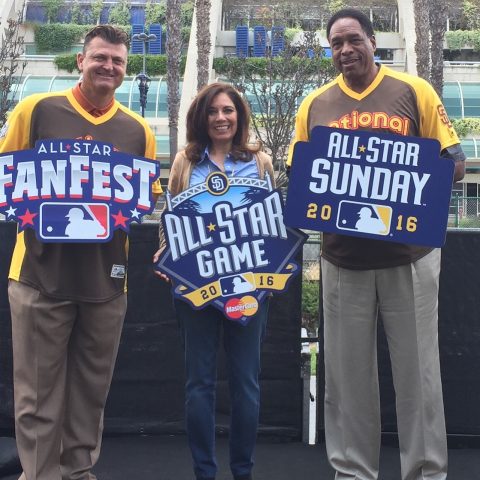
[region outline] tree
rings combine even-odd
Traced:
[[[470,30],[478,30],[480,27],[480,4],[479,0],[464,0],[462,6],[462,11],[466,26]]]
[[[64,0],[42,0],[42,6],[44,7],[47,17],[47,22],[49,23],[53,23],[57,21],[59,12],[64,3]]]
[[[6,121],[7,113],[11,108],[13,104],[15,95],[21,79],[26,63],[19,60],[24,51],[24,38],[19,34],[19,30],[22,20],[22,8],[15,19],[9,19],[3,34],[0,46],[0,128]]]
[[[430,19],[431,43],[430,42],[431,51],[431,64],[430,81],[439,96],[442,97],[443,93],[443,69],[444,65],[443,50],[444,39],[447,27],[447,6],[444,0],[437,0],[433,8],[431,4],[429,5]]]
[[[189,26],[192,24],[194,7],[194,0],[189,0],[181,2],[180,12],[181,16],[181,22],[182,26]]]
[[[430,41],[429,36],[430,29],[429,14],[429,0],[413,0],[415,15],[415,29],[416,35],[415,50],[417,58],[417,74],[424,79],[429,80],[430,74],[430,50],[429,45]]]
[[[103,1],[104,0],[94,0],[91,4],[91,11],[92,19],[94,24],[98,24],[100,21],[100,17],[104,6]]]
[[[196,28],[197,58],[197,90],[208,84],[209,76],[209,60],[211,48],[210,29],[210,20],[211,0],[196,0]]]
[[[109,23],[117,25],[130,25],[130,6],[128,0],[120,0],[114,4],[109,13]]]
[[[74,24],[79,25],[81,24],[83,19],[79,0],[73,0],[71,4],[70,11],[70,23]]]
[[[149,25],[157,23],[164,24],[166,19],[166,8],[167,10],[166,0],[161,0],[154,3],[152,1],[148,0],[145,7],[145,21],[146,25]]]
[[[167,41],[166,45],[167,65],[167,88],[168,106],[169,132],[170,164],[174,160],[178,147],[178,122],[180,103],[180,93],[179,89],[180,75],[181,51],[181,0],[167,0],[166,20],[167,24]]]
[[[415,50],[417,57],[417,74],[421,77],[430,82],[440,96],[442,95],[443,87],[443,45],[446,29],[447,7],[445,0],[437,0],[434,5],[428,0],[413,0],[415,15],[415,27],[416,37]]]
[[[342,0],[328,0],[326,3],[327,10],[328,10],[330,14],[333,14],[338,11],[346,7],[345,2]]]
[[[314,32],[305,32],[303,38],[293,46],[286,47],[284,51],[277,57],[267,55],[265,66],[261,67],[263,59],[250,59],[229,57],[225,59],[226,77],[237,89],[243,92],[252,112],[252,126],[256,136],[263,144],[272,158],[277,175],[277,186],[286,185],[286,160],[294,126],[296,113],[300,100],[315,88],[332,79],[336,73],[331,60],[322,58],[322,49]]]

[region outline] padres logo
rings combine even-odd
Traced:
[[[206,182],[207,191],[213,195],[221,195],[225,193],[229,188],[230,184],[228,178],[225,173],[221,172],[213,172],[207,177]]]

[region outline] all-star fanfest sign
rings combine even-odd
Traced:
[[[297,142],[294,151],[285,211],[285,220],[287,225],[315,230],[403,243],[439,247],[444,245],[454,169],[454,162],[440,157],[440,146],[437,140],[322,127],[314,127],[310,142]]]
[[[246,178],[228,178],[223,172],[212,172],[203,183],[192,187],[172,198],[167,194],[167,209],[161,217],[167,245],[156,267],[173,279],[175,297],[187,302],[196,310],[211,304],[225,313],[226,318],[246,324],[258,310],[259,304],[270,291],[280,292],[285,290],[292,277],[301,271],[292,259],[305,241],[306,235],[297,230],[286,227],[283,220],[283,200],[279,191],[273,190],[267,173],[266,180]]]
[[[38,140],[33,149],[0,154],[0,211],[5,214],[7,220],[18,221],[20,231],[32,227],[41,242],[106,242],[110,240],[115,229],[121,229],[128,232],[131,221],[139,221],[143,215],[151,213],[154,207],[152,195],[152,184],[160,174],[158,162],[116,151],[112,145],[100,142],[68,139]]]

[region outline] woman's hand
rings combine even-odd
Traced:
[[[157,276],[164,281],[168,283],[170,282],[170,278],[165,274],[155,269],[154,268],[154,272],[156,276]],[[154,254],[153,258],[153,262],[155,265],[158,261],[160,256],[161,251],[160,249]]]

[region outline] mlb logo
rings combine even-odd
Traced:
[[[379,205],[368,203],[345,201],[340,201],[336,226],[340,229],[384,236],[389,235],[392,216],[392,208],[385,205]]]
[[[82,203],[75,203],[69,202],[61,203],[47,202],[40,205],[40,226],[39,228],[40,238],[45,241],[51,241],[60,240],[63,242],[87,242],[104,241],[110,237],[109,212],[109,206],[106,204]]]
[[[256,290],[254,275],[250,272],[234,275],[219,278],[221,289],[222,296],[225,297],[235,295],[237,295]]]

